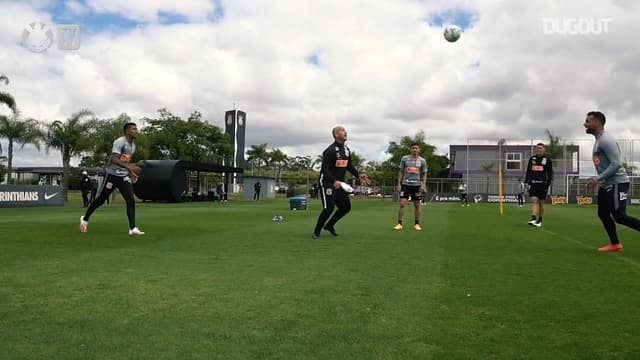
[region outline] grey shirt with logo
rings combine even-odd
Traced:
[[[601,186],[608,186],[621,183],[627,183],[630,181],[625,169],[622,165],[622,157],[619,145],[615,139],[609,134],[603,131],[602,133],[596,136],[596,141],[593,148],[593,161],[598,175],[597,178]]]
[[[422,175],[426,176],[427,172],[427,163],[425,159],[421,157],[415,158],[410,155],[406,155],[401,158],[399,169],[403,172],[402,184],[409,186],[417,186],[421,185],[421,177]]]
[[[132,159],[136,148],[134,143],[129,143],[126,137],[122,136],[114,141],[112,149],[112,153],[119,154],[119,158],[123,161],[129,163]],[[130,175],[128,169],[112,162],[110,157],[109,161],[105,169],[106,173],[116,176],[122,177]]]

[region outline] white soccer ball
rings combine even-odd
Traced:
[[[462,32],[462,30],[459,26],[451,24],[446,26],[443,34],[445,39],[449,42],[453,42],[457,41],[460,37]]]

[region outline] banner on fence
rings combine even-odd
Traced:
[[[64,202],[62,188],[58,186],[17,185],[0,185],[0,208],[13,207],[29,207],[52,206],[64,206]]]

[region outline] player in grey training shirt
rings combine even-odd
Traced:
[[[616,140],[603,129],[607,119],[603,113],[596,111],[592,111],[587,114],[584,125],[586,132],[595,136],[596,140],[593,149],[593,161],[598,175],[588,181],[587,186],[594,189],[599,185],[598,196],[598,215],[604,226],[611,244],[599,248],[598,251],[622,251],[623,247],[618,238],[616,228],[616,222],[627,226],[640,232],[640,220],[626,214],[626,201],[629,188],[629,178],[622,164],[621,150]]]
[[[129,225],[129,235],[143,235],[145,234],[136,227],[135,218],[135,204],[132,184],[137,180],[137,174],[133,173],[134,164],[131,163],[135,150],[135,146],[134,141],[137,136],[138,132],[136,124],[132,123],[126,123],[123,129],[125,135],[115,140],[113,144],[111,156],[105,169],[107,174],[105,179],[99,196],[91,204],[84,215],[80,219],[80,231],[85,234],[88,229],[88,223],[93,212],[105,202],[113,191],[118,188],[126,203],[126,209]]]
[[[421,194],[426,191],[427,163],[425,159],[420,156],[420,145],[414,142],[411,146],[411,154],[402,157],[399,168],[398,181],[399,200],[400,204],[398,215],[398,222],[394,227],[395,230],[403,230],[403,221],[406,207],[410,198],[414,202],[415,214],[415,220],[414,229],[419,231],[423,229],[420,224],[421,212]]]

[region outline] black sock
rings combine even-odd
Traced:
[[[532,215],[531,218],[531,220],[536,220],[536,216],[534,215]]]
[[[415,220],[415,225],[417,225],[421,222],[419,220]]]
[[[542,223],[542,217],[538,217],[538,223]]]
[[[403,220],[398,220],[398,224],[402,225],[403,224]]]

